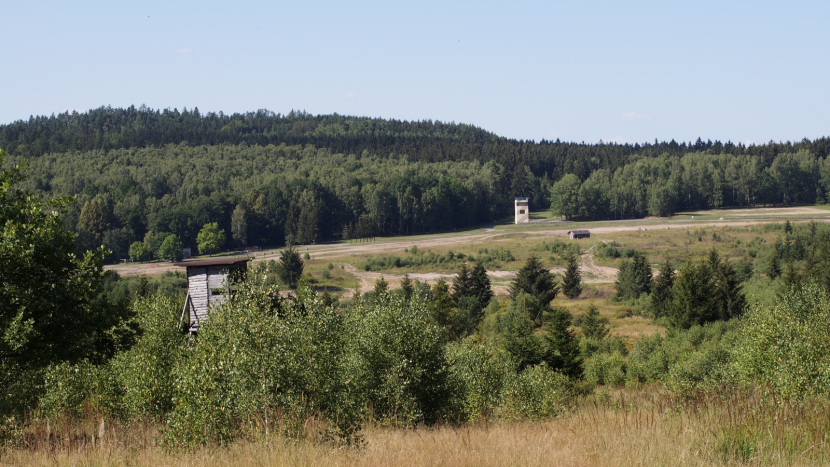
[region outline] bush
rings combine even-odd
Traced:
[[[687,395],[692,391],[709,389],[725,379],[731,349],[740,331],[740,324],[736,319],[728,322],[719,322],[709,323],[702,326],[694,326],[687,330],[669,329],[665,338],[658,334],[637,340],[628,361],[627,378],[629,383],[634,384],[655,381],[662,381],[670,391],[678,395]]]
[[[181,299],[161,294],[137,300],[134,307],[140,331],[140,336],[133,347],[126,351],[118,354],[109,364],[109,369],[117,385],[121,400],[117,411],[129,418],[147,416],[157,421],[162,419],[173,407],[175,370],[185,356],[187,338],[179,331],[180,310],[182,306]]]
[[[238,285],[234,299],[212,309],[210,319],[202,327],[190,350],[175,370],[174,409],[169,418],[166,440],[171,445],[189,446],[211,442],[226,443],[239,436],[245,426],[255,431],[281,430],[288,435],[299,436],[301,423],[311,416],[329,422],[330,427],[320,436],[338,439],[347,443],[354,441],[359,431],[362,405],[357,402],[355,387],[358,381],[353,371],[347,369],[350,360],[346,353],[348,335],[343,314],[323,305],[308,288],[299,287],[295,301],[281,300],[277,288],[253,279]],[[277,426],[275,414],[281,414],[282,426]]]
[[[409,249],[409,255],[404,257],[393,255],[370,257],[359,267],[366,271],[379,271],[397,268],[407,268],[440,265],[450,269],[466,262],[479,262],[486,268],[497,268],[501,266],[499,261],[510,262],[516,259],[509,250],[498,248],[489,250],[485,248],[479,249],[479,256],[457,254],[450,251],[445,254],[440,255],[428,250],[424,252],[414,246]]]
[[[566,242],[558,239],[551,243],[545,242],[531,247],[531,251],[548,251],[556,255],[561,259],[565,259],[572,254],[577,256],[581,254],[579,244],[575,242]]]
[[[755,306],[749,310],[743,320],[743,331],[733,353],[733,369],[741,381],[747,384],[755,382],[769,384],[776,393],[785,398],[801,398],[813,395],[826,396],[830,394],[830,299],[826,290],[814,283],[793,289],[783,294],[774,306]]]
[[[114,392],[112,387],[107,387],[108,377],[105,367],[93,365],[88,361],[82,361],[74,364],[64,362],[59,364],[50,366],[45,372],[44,385],[44,391],[39,400],[40,409],[42,413],[48,417],[53,417],[59,414],[75,417],[82,417],[87,409],[87,401],[93,410],[103,410],[101,396],[106,397]]]
[[[624,385],[626,381],[627,361],[623,355],[616,351],[612,353],[597,353],[591,358],[586,361],[584,365],[584,376],[586,380],[594,384],[600,385],[619,386]]]
[[[360,301],[352,310],[352,322],[350,326],[354,333],[351,356],[354,360],[354,369],[350,374],[359,385],[379,419],[396,424],[411,425],[419,423],[433,423],[447,416],[449,407],[449,393],[447,362],[444,352],[445,333],[443,329],[432,323],[424,297],[418,292],[408,301],[396,294],[382,291],[382,298],[372,307]]]
[[[544,363],[533,367],[513,376],[506,386],[503,396],[502,416],[509,419],[541,419],[555,417],[569,407],[573,393],[573,387],[571,381],[565,376],[550,370]]]
[[[452,343],[448,345],[446,351],[449,368],[449,378],[453,390],[455,411],[459,414],[452,420],[461,420],[473,422],[483,419],[488,419],[496,414],[497,409],[502,403],[502,393],[507,382],[515,376],[515,365],[507,355],[491,346],[473,343],[469,339],[458,343]]]
[[[620,257],[621,253],[617,247],[618,245],[613,241],[607,243],[603,242],[596,245],[596,256],[602,258],[615,259]]]

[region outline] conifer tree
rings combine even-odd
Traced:
[[[297,283],[302,275],[304,268],[304,262],[296,248],[292,245],[288,245],[281,253],[279,261],[278,274],[281,280],[291,288],[296,287]]]
[[[537,300],[533,296],[524,292],[520,292],[513,301],[507,314],[502,337],[502,344],[504,348],[516,361],[519,371],[538,364],[545,360],[545,351],[542,341],[534,332],[534,323],[530,318],[525,308],[528,303]]]
[[[607,327],[607,319],[602,318],[597,307],[592,303],[591,303],[587,312],[583,317],[581,326],[582,334],[585,338],[600,341],[604,339],[608,335],[609,331]]]
[[[695,324],[699,325],[716,319],[712,304],[710,271],[708,264],[690,259],[684,265],[675,281],[673,299],[669,308],[669,320],[675,327],[688,328]]]
[[[668,307],[671,302],[675,276],[674,268],[669,260],[667,260],[661,268],[658,276],[654,281],[651,298],[652,304],[652,314],[655,319],[666,316]]]
[[[472,287],[470,273],[465,262],[461,267],[455,278],[453,279],[452,292],[453,297],[456,301],[463,296],[470,296],[472,293]]]
[[[567,297],[572,299],[577,297],[582,293],[581,280],[581,275],[578,268],[577,256],[572,253],[568,257],[568,262],[562,285],[562,291]]]
[[[778,278],[781,274],[781,269],[780,265],[779,252],[777,248],[774,248],[771,253],[768,265],[768,270],[767,274],[769,278],[774,279]]]
[[[648,263],[647,258],[642,253],[635,251],[631,260],[625,260],[619,269],[615,286],[618,297],[624,299],[637,299],[641,294],[650,292],[652,277],[651,267]]]
[[[477,298],[482,307],[486,307],[494,296],[491,288],[491,283],[484,267],[480,262],[476,262],[469,276],[471,294]]]
[[[534,309],[530,317],[531,321],[541,324],[540,321],[544,312],[560,291],[558,282],[555,279],[553,274],[542,266],[541,262],[535,256],[531,256],[523,267],[519,270],[517,275],[510,287],[510,294],[514,301],[517,300],[521,293],[532,295],[538,304],[538,309]]]
[[[570,328],[572,324],[572,316],[567,310],[561,307],[555,307],[551,313],[551,317],[546,326],[546,331],[543,338],[545,343],[545,360],[550,368],[574,379],[582,377],[582,364],[578,342],[573,332]]]
[[[721,261],[717,271],[711,271],[711,276],[710,283],[712,288],[711,295],[716,313],[717,319],[724,320],[728,320],[742,315],[747,306],[746,299],[736,272],[729,259]]]
[[[414,291],[413,281],[409,278],[408,273],[405,273],[401,281],[401,292],[403,296],[406,300],[410,299]]]
[[[388,291],[388,283],[382,276],[375,281],[373,292],[376,298],[379,297],[384,293]]]
[[[437,324],[451,331],[455,322],[454,317],[455,304],[450,293],[449,287],[444,279],[440,278],[432,288],[432,293],[433,299],[429,305],[431,318]]]

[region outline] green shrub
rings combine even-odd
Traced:
[[[566,259],[570,254],[579,255],[581,254],[578,242],[566,242],[558,239],[551,243],[543,242],[532,247],[531,246],[531,251],[548,251],[556,255],[561,259]]]
[[[346,340],[348,336],[343,314],[323,305],[308,288],[301,285],[294,300],[284,301],[274,286],[250,278],[238,287],[233,300],[212,309],[210,319],[202,327],[196,339],[175,370],[174,409],[169,418],[166,440],[171,445],[189,446],[211,442],[226,443],[239,436],[244,428],[275,432],[280,428],[287,435],[298,435],[300,424],[312,416],[328,421],[332,427],[320,436],[353,442],[360,428],[361,406],[355,399],[356,374],[347,370]],[[282,415],[278,427],[276,414]]]
[[[179,330],[180,311],[182,307],[181,300],[162,294],[137,300],[134,305],[134,309],[140,332],[140,336],[133,347],[126,351],[119,353],[109,364],[109,369],[117,385],[121,399],[118,411],[126,417],[148,416],[153,419],[160,420],[173,408],[173,385],[175,368],[182,363],[186,348],[186,338]]]
[[[450,251],[445,254],[440,255],[428,250],[424,252],[414,246],[409,249],[409,256],[399,256],[393,255],[369,257],[359,267],[366,271],[379,271],[397,268],[406,268],[441,265],[447,268],[454,268],[465,262],[479,262],[486,268],[496,268],[501,267],[499,261],[508,262],[516,260],[510,250],[499,248],[489,250],[485,248],[479,250],[479,256],[457,254]]]
[[[596,353],[584,363],[584,376],[586,380],[594,384],[600,385],[619,386],[624,385],[626,381],[627,361],[618,351],[610,353]]]
[[[608,243],[602,242],[596,245],[595,249],[597,257],[604,258],[615,259],[620,257],[621,253],[618,248],[617,243],[613,241]]]
[[[516,374],[508,381],[502,397],[504,401],[501,410],[501,415],[508,419],[542,419],[554,417],[560,414],[569,407],[573,393],[572,382],[565,376],[551,370],[543,363]]]
[[[448,345],[446,351],[449,368],[449,376],[453,390],[455,408],[460,416],[452,419],[474,422],[481,419],[487,419],[494,415],[502,400],[502,395],[506,382],[514,377],[515,367],[509,356],[492,346],[474,343],[468,339],[458,343],[452,343]]]
[[[85,403],[91,403],[93,410],[102,409],[99,395],[109,393],[106,383],[107,377],[105,368],[94,365],[85,360],[74,364],[62,363],[50,366],[45,372],[44,383],[44,391],[39,400],[40,409],[45,416],[50,417],[60,414],[76,417],[82,417],[87,408]]]
[[[351,353],[354,363],[352,376],[359,385],[361,393],[365,394],[378,419],[392,423],[410,425],[423,422],[432,423],[446,417],[449,406],[449,391],[447,361],[444,353],[445,331],[433,323],[424,296],[416,292],[409,301],[396,294],[382,291],[382,298],[373,306],[360,302],[353,307],[350,328],[354,334]]]
[[[792,289],[783,294],[774,306],[753,306],[743,318],[743,331],[733,353],[733,370],[741,381],[748,384],[753,383],[769,384],[777,394],[785,398],[798,398],[814,395],[827,396],[830,392],[830,301],[826,290],[814,284]]]
[[[687,330],[669,329],[665,338],[657,334],[650,337],[639,339],[635,344],[628,361],[627,378],[629,385],[654,381],[662,381],[668,389],[678,395],[687,395],[692,391],[709,389],[726,378],[731,349],[741,329],[740,322],[736,320],[731,321],[708,323],[703,326],[694,326]]]

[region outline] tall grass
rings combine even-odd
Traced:
[[[676,400],[655,386],[617,390],[601,390],[579,401],[575,408],[556,419],[540,422],[484,422],[462,426],[440,425],[431,428],[397,429],[369,423],[364,430],[366,443],[363,448],[340,448],[309,436],[296,440],[274,435],[239,440],[226,447],[203,447],[193,451],[168,450],[157,442],[160,426],[141,421],[129,423],[76,422],[69,418],[31,421],[2,454],[2,463],[13,465],[317,465],[325,466],[378,465],[435,465],[458,466],[487,465],[558,465],[575,466],[616,465],[669,465],[686,466],[709,465],[827,465],[829,461],[830,405],[826,400],[813,399],[798,403],[774,399],[763,390],[722,388]],[[87,414],[87,419],[94,420],[97,414]]]

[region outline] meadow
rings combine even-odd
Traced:
[[[494,421],[460,426],[448,425],[402,429],[371,424],[365,427],[365,448],[340,448],[312,439],[295,440],[277,436],[263,436],[237,441],[225,447],[209,446],[190,451],[169,450],[155,443],[158,428],[146,423],[104,425],[93,422],[77,424],[67,419],[47,427],[44,423],[30,427],[31,434],[23,445],[6,449],[2,458],[3,465],[135,465],[208,466],[218,465],[352,466],[411,465],[476,466],[483,465],[506,466],[630,466],[653,465],[692,466],[803,466],[826,465],[830,460],[827,448],[829,405],[770,404],[756,393],[738,392],[727,395],[703,394],[681,402],[674,400],[658,385],[627,389],[601,389],[575,403],[574,408],[558,418],[538,421]],[[314,422],[310,421],[306,428],[312,432]]]

